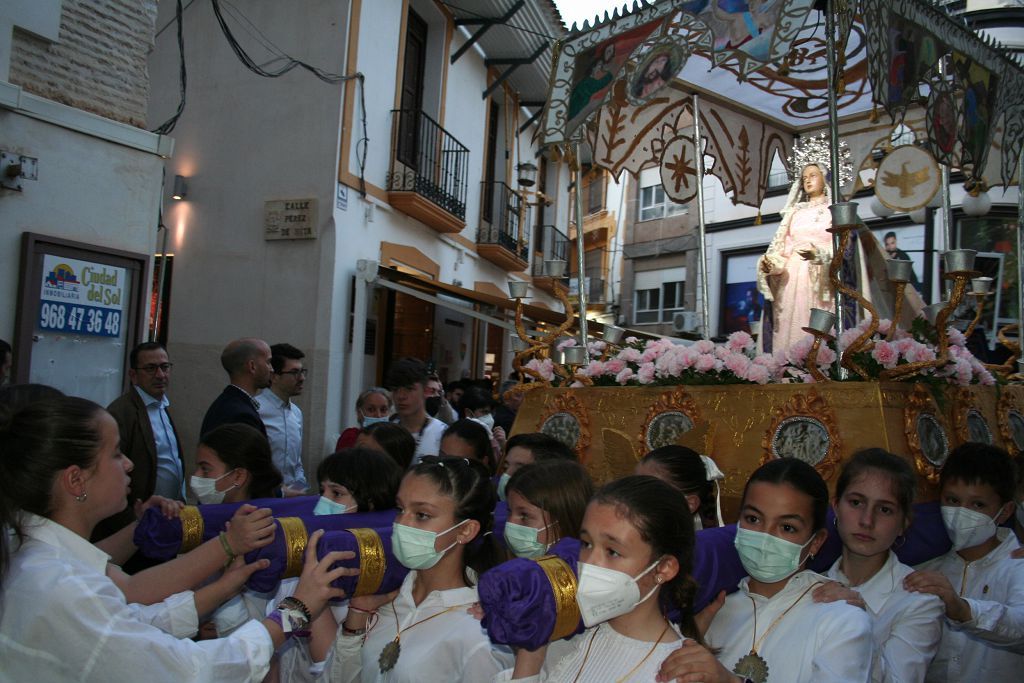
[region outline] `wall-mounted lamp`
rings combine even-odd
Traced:
[[[517,166],[518,178],[518,182],[521,187],[531,187],[535,184],[537,177],[538,167],[532,163],[526,162],[527,163],[522,163]]]
[[[175,200],[183,200],[187,195],[187,188],[186,177],[177,174],[174,179],[173,190],[171,197]]]

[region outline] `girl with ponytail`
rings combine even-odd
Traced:
[[[703,644],[693,618],[693,600],[697,588],[690,577],[695,536],[692,517],[677,489],[652,476],[629,476],[601,487],[587,507],[582,524],[577,601],[586,631],[568,640],[560,640],[534,651],[518,650],[514,669],[503,672],[496,680],[565,681],[630,681],[653,680],[663,660],[682,643],[690,640]]]
[[[505,558],[490,532],[496,499],[489,472],[481,462],[467,458],[426,456],[404,476],[395,499],[399,510],[392,529],[391,546],[395,559],[411,570],[396,595],[352,597],[347,615],[335,637],[322,679],[333,683],[387,681],[394,683],[428,681],[487,681],[513,661],[510,649],[491,644],[476,618],[468,611],[477,601],[476,577]],[[324,653],[310,646],[315,661],[321,659]],[[322,629],[323,622],[314,626],[314,634]]]

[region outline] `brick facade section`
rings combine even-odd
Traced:
[[[153,47],[157,7],[157,0],[63,0],[59,40],[54,44],[18,29],[13,33],[9,81],[34,94],[124,123],[140,127],[145,125],[149,92],[147,57]]]

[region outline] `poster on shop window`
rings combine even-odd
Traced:
[[[43,263],[38,324],[40,330],[105,337],[120,337],[123,319],[127,270],[123,268],[49,254],[43,256]]]

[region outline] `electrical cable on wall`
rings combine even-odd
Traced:
[[[166,121],[151,132],[161,135],[167,135],[172,132],[185,107],[187,76],[184,54],[183,27],[182,17],[183,13],[182,0],[176,0],[177,44],[178,42],[179,59],[180,99],[176,112]]]

